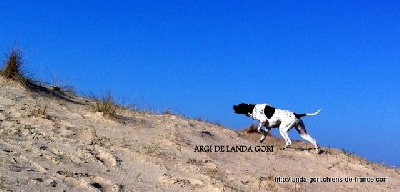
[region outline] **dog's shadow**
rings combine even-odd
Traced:
[[[302,151],[306,151],[310,152],[315,151],[315,148],[310,147],[304,148],[306,147],[290,147],[285,149],[283,148],[279,148],[283,151],[287,150],[290,149],[288,150]],[[320,155],[325,154],[329,154],[330,152],[320,148],[321,149],[319,149],[317,154]]]

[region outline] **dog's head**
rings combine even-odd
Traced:
[[[238,114],[243,114],[249,117],[252,113],[255,106],[256,105],[252,104],[241,103],[238,105],[233,105],[234,112]]]

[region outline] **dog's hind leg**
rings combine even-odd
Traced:
[[[317,152],[319,152],[319,147],[315,139],[312,138],[307,132],[305,128],[305,126],[303,122],[301,120],[296,127],[295,127],[298,132],[302,138],[308,141],[314,145],[316,149]]]
[[[317,152],[319,152],[319,147],[315,139],[314,139],[308,134],[300,134],[301,137],[306,140],[313,144],[315,147]]]

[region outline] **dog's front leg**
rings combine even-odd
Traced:
[[[259,127],[258,125],[257,131],[262,134],[262,136],[259,141],[261,143],[264,141],[269,130],[270,129],[266,130],[268,131],[261,129],[265,124],[265,122],[260,122]]]
[[[266,130],[262,130],[262,134],[261,132],[262,136],[261,139],[258,141],[261,143],[264,141],[267,135],[271,129],[269,128],[264,129]]]

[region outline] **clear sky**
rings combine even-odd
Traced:
[[[16,43],[24,51],[26,69],[36,79],[53,84],[55,79],[63,85],[71,85],[81,94],[93,93],[99,96],[110,90],[118,101],[135,104],[161,112],[168,109],[192,118],[200,117],[233,129],[242,129],[255,122],[249,118],[233,113],[232,106],[241,102],[252,103],[268,103],[276,108],[287,109],[300,113],[322,110],[318,116],[303,118],[309,132],[320,144],[353,152],[372,161],[400,167],[400,76],[400,1],[349,1],[345,0],[331,1],[167,1],[50,1],[13,1],[0,1],[0,50],[7,53]],[[289,135],[294,139],[301,139],[293,129]],[[278,131],[274,129],[273,134],[280,137]]]

